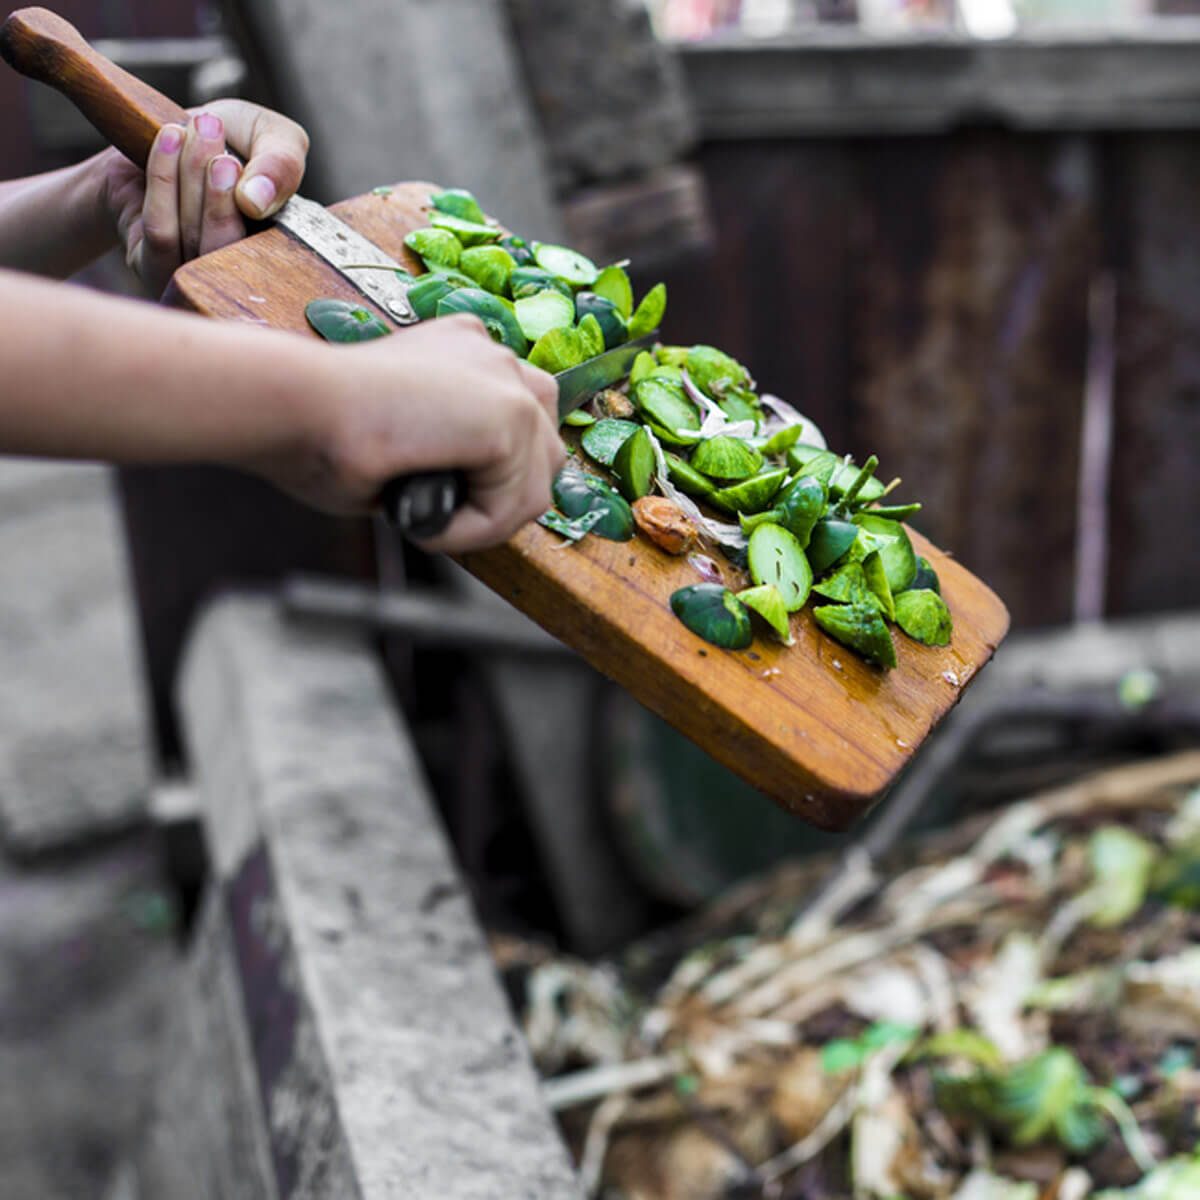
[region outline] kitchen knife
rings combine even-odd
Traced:
[[[94,51],[70,23],[46,9],[33,7],[14,11],[0,28],[0,54],[14,69],[63,93],[108,141],[140,167],[144,167],[155,137],[164,124],[189,124],[190,113]],[[322,206],[296,194],[271,220],[326,262],[397,325],[413,324],[418,318],[407,297],[408,287],[398,262]],[[406,535],[423,540],[441,533],[466,497],[466,478],[461,471],[439,470],[394,478],[382,489],[380,501],[388,521]],[[639,351],[653,344],[654,335],[605,353],[559,375],[559,419],[597,390],[620,381]]]

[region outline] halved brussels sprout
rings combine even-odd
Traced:
[[[666,285],[659,282],[645,295],[629,320],[628,335],[630,340],[636,340],[652,332],[660,327],[665,313],[667,298]]]
[[[836,640],[854,650],[864,657],[886,668],[896,667],[895,648],[883,617],[875,606],[856,604],[835,604],[813,608],[812,615],[819,627]]]
[[[910,589],[895,597],[895,620],[902,630],[916,641],[933,646],[944,646],[950,643],[952,631],[952,619],[949,609],[940,595],[930,589]]]
[[[321,337],[330,342],[344,344],[362,342],[389,335],[392,331],[391,327],[377,315],[360,305],[340,299],[329,298],[313,300],[306,306],[305,315],[310,325]]]
[[[443,229],[430,227],[415,230],[406,235],[404,239],[405,245],[420,257],[427,267],[431,270],[442,268],[455,268],[459,266],[462,250],[462,245],[454,234]]]
[[[616,455],[622,444],[641,428],[637,423],[620,419],[606,418],[594,423],[581,437],[581,445],[585,453],[600,465],[611,466]]]
[[[539,267],[577,287],[585,287],[596,283],[599,273],[594,263],[587,257],[572,249],[558,245],[535,242],[533,246],[534,259]]]
[[[766,524],[756,529],[750,536],[747,551],[747,559],[751,577],[759,585],[770,584],[779,589],[788,612],[798,611],[807,601],[812,584],[813,574],[804,552],[796,538],[780,525]]]
[[[632,512],[628,504],[607,482],[582,470],[569,462],[558,474],[552,487],[553,498],[559,510],[569,518],[576,518],[599,509],[605,514],[593,528],[595,535],[614,541],[627,541],[633,537],[634,523]]]
[[[574,306],[570,300],[557,291],[546,290],[516,300],[514,306],[516,316],[523,332],[530,341],[535,343],[545,334],[553,329],[570,328],[574,322]]]
[[[576,313],[581,320],[588,315],[594,316],[598,322],[603,333],[605,348],[610,349],[624,343],[628,337],[626,322],[613,302],[593,292],[580,291],[575,297]]]
[[[688,397],[681,383],[650,376],[638,383],[633,392],[634,403],[643,414],[656,425],[672,433],[679,430],[698,431],[701,427],[701,416]]]
[[[724,649],[738,650],[748,648],[753,640],[753,631],[748,611],[732,592],[719,584],[701,583],[680,589],[671,596],[670,602],[673,612],[689,630],[710,643]]]
[[[563,280],[536,266],[521,265],[511,274],[510,285],[514,299],[524,298],[544,290],[556,290],[573,302],[574,294],[573,289]]]
[[[519,356],[523,357],[528,349],[528,344],[511,306],[502,299],[480,289],[464,287],[451,292],[439,301],[437,307],[437,316],[441,317],[461,313],[471,314],[481,319],[492,339],[509,347]]]
[[[455,235],[465,248],[499,241],[502,231],[497,227],[464,219],[436,210],[430,213],[430,224],[435,227],[446,230]]]
[[[480,287],[498,296],[507,296],[509,292],[509,281],[516,267],[515,259],[497,245],[480,245],[462,251],[459,269],[478,283]]]
[[[789,626],[789,614],[783,596],[775,586],[764,583],[737,593],[737,598],[748,608],[758,615],[768,625],[779,641],[788,646],[795,644]]]
[[[557,374],[569,369],[583,361],[585,356],[582,340],[577,330],[573,327],[551,329],[541,336],[534,345],[528,356],[530,363],[552,374]]]
[[[735,481],[746,479],[756,474],[763,466],[763,456],[745,441],[724,435],[719,435],[702,441],[691,455],[691,465],[701,473],[715,479]]]
[[[631,282],[626,270],[622,266],[612,265],[602,270],[592,288],[595,294],[605,298],[613,303],[625,323],[631,318],[633,306],[633,295]]]
[[[613,459],[612,468],[620,490],[628,501],[635,501],[649,494],[652,489],[657,462],[650,435],[645,427],[639,427],[636,432],[621,444]]]
[[[473,194],[462,188],[451,188],[429,196],[431,205],[440,212],[476,224],[484,224],[486,219],[484,212]]]

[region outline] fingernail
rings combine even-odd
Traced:
[[[266,213],[276,197],[276,187],[274,183],[267,175],[257,175],[248,181],[243,188],[243,194],[252,206],[260,213]]]
[[[177,127],[169,126],[163,128],[159,136],[158,147],[161,152],[168,154],[177,153],[183,141],[183,132]]]
[[[195,118],[195,128],[200,135],[207,140],[216,140],[222,138],[224,130],[222,121],[215,115],[208,113],[202,113]]]
[[[237,181],[239,174],[239,162],[231,156],[219,156],[213,160],[210,166],[210,182],[214,189],[220,192],[228,192],[233,188]]]

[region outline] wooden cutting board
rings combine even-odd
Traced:
[[[796,644],[788,649],[760,635],[750,650],[732,653],[708,645],[685,629],[668,607],[670,594],[700,577],[685,560],[671,558],[640,537],[623,544],[590,537],[573,547],[534,523],[498,549],[462,556],[464,567],[720,761],[793,812],[825,828],[843,828],[863,814],[890,783],[992,655],[1010,623],[1004,605],[985,584],[913,530],[914,546],[933,563],[954,619],[954,636],[948,648],[926,648],[897,633],[898,668],[886,672],[871,666],[818,630],[806,611],[793,618]],[[177,274],[169,299],[204,315],[289,329],[310,337],[303,309],[312,298],[335,296],[361,302],[360,294],[281,230],[271,230],[186,265]],[[404,234],[427,223],[423,208],[434,185],[404,182],[385,194],[366,195],[333,206],[331,211],[415,271],[421,270],[403,246]],[[743,574],[715,555],[735,589],[748,583]]]

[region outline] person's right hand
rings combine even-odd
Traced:
[[[326,361],[335,379],[317,410],[315,445],[300,457],[258,466],[272,481],[310,503],[333,512],[364,512],[376,508],[382,487],[395,475],[458,467],[468,475],[468,498],[443,534],[419,544],[431,551],[455,553],[495,546],[551,506],[550,484],[567,456],[557,431],[557,388],[552,376],[517,358],[509,349],[492,341],[479,319],[463,315],[432,320],[367,344],[326,347]]]

